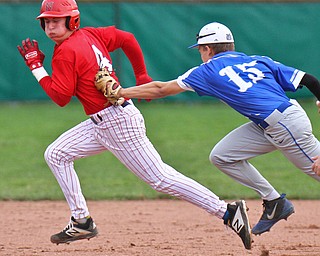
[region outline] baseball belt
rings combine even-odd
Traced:
[[[261,122],[258,124],[261,128],[265,129],[269,126],[271,126],[275,124],[280,121],[283,117],[283,115],[282,113],[289,107],[293,105],[291,102],[284,102],[278,107],[266,118]]]
[[[95,115],[90,116],[90,118],[95,125],[96,125],[103,121],[103,117],[102,119],[101,115],[97,114],[93,114]],[[125,107],[131,104],[127,101],[124,101],[124,103],[120,105],[120,106],[124,108]]]

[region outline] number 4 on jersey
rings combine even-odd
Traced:
[[[95,54],[97,61],[98,64],[100,68],[102,68],[106,67],[109,72],[112,72],[113,70],[112,66],[109,60],[110,59],[107,59],[104,55],[103,57],[103,53],[94,45],[92,45],[92,48]]]

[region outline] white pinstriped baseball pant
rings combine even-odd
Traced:
[[[103,110],[98,113],[103,121],[95,125],[90,118],[64,133],[51,144],[45,151],[45,160],[56,178],[62,190],[70,208],[72,216],[77,219],[82,218],[90,214],[84,197],[82,193],[78,177],[74,168],[74,160],[97,154],[105,151],[109,151],[115,155],[128,169],[158,192],[165,193],[187,201],[203,209],[219,218],[222,218],[227,208],[227,203],[221,199],[212,192],[197,182],[183,175],[170,166],[163,162],[160,156],[147,137],[145,125],[143,117],[140,112],[132,103],[124,108],[120,106],[116,107],[112,106]],[[102,164],[101,168],[108,166]]]

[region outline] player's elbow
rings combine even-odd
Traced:
[[[173,86],[168,82],[158,82],[157,84],[157,88],[156,93],[158,98],[161,98],[175,94],[176,94],[176,93]]]
[[[169,95],[169,91],[164,87],[160,87],[157,91],[157,98],[161,98],[165,97]]]
[[[60,107],[64,107],[68,104],[67,103],[63,103],[59,102],[57,103],[56,101],[56,104]]]
[[[71,97],[62,96],[60,95],[61,96],[54,99],[53,100],[58,106],[63,107],[65,106],[70,102],[71,98]]]
[[[54,101],[54,103],[58,105],[60,107],[65,107],[68,103],[69,102],[61,101]]]

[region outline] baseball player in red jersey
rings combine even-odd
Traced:
[[[245,201],[241,200],[228,204],[202,185],[178,172],[170,166],[163,162],[160,156],[146,135],[146,130],[143,117],[130,99],[126,99],[122,105],[118,106],[110,105],[103,93],[96,89],[94,82],[95,75],[99,68],[107,68],[117,80],[109,53],[121,48],[130,61],[135,75],[137,85],[145,83],[152,80],[148,75],[140,46],[132,34],[118,29],[112,26],[96,28],[89,27],[80,29],[80,15],[77,4],[74,0],[43,0],[38,18],[46,34],[55,44],[52,60],[52,76],[48,74],[43,66],[44,55],[39,49],[37,41],[28,39],[22,41],[22,45],[18,47],[19,52],[43,89],[56,104],[62,107],[69,103],[73,96],[78,98],[89,118],[64,133],[53,142],[45,151],[45,159],[59,184],[71,210],[71,219],[68,225],[60,232],[51,236],[51,243],[68,243],[82,239],[90,239],[98,234],[95,222],[90,215],[85,199],[82,193],[79,180],[74,167],[75,160],[108,151],[115,155],[128,169],[158,192],[165,193],[187,201],[205,210],[209,213],[223,220],[224,224],[231,227],[240,237],[246,249],[251,249],[251,230],[247,214]]]

